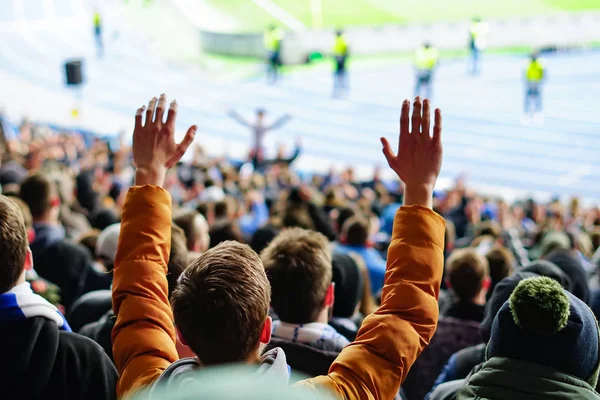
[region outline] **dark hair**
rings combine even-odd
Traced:
[[[314,321],[322,310],[327,290],[332,281],[332,260],[327,238],[319,233],[298,228],[293,228],[281,232],[260,255],[272,287],[272,299],[271,304],[275,312],[283,322],[294,323],[309,323]]]
[[[511,252],[507,248],[497,245],[488,252],[485,256],[488,261],[490,278],[492,283],[490,293],[491,293],[496,284],[505,278],[511,275],[513,271],[514,258]]]
[[[28,249],[28,238],[23,215],[18,206],[5,196],[0,195],[0,293],[8,292],[14,286],[24,270],[24,265]]]
[[[55,185],[46,175],[40,174],[30,175],[21,185],[20,194],[21,198],[28,206],[34,219],[40,218],[51,209],[53,198],[57,198],[58,194]]]
[[[279,232],[276,228],[270,225],[265,226],[256,230],[251,239],[250,243],[250,247],[256,252],[260,254],[277,235]]]
[[[223,242],[228,241],[236,241],[242,243],[244,242],[240,229],[237,225],[230,221],[219,221],[212,226],[209,231],[210,239],[210,248],[212,248]]]
[[[339,231],[339,234],[342,230],[344,223],[349,219],[353,217],[356,213],[355,209],[350,207],[344,207],[339,210],[339,212],[336,223],[337,223],[337,227]]]
[[[307,210],[302,206],[292,205],[288,205],[283,214],[282,221],[283,227],[290,228],[296,227],[309,230],[313,229],[313,222]]]
[[[455,250],[447,261],[447,278],[451,285],[452,289],[461,302],[470,303],[475,296],[481,291],[484,279],[488,276],[489,265],[486,258],[481,255],[475,250],[471,248]]]
[[[190,265],[181,275],[171,297],[171,301],[175,322],[185,340],[204,365],[238,362],[245,361],[258,344],[264,323],[268,315],[270,300],[270,286],[260,259],[257,254],[246,245],[235,242],[225,242],[203,254]]]
[[[188,251],[186,243],[186,238],[183,230],[175,224],[172,224],[171,231],[171,247],[169,256],[167,280],[168,280],[169,294],[172,293],[182,272],[184,271],[188,264]]]
[[[97,229],[93,229],[82,234],[78,239],[77,242],[88,250],[94,259],[98,258],[97,257],[96,252],[96,245],[99,234],[100,235],[101,231]]]
[[[225,200],[217,202],[214,205],[214,212],[215,218],[227,217],[227,216],[229,212],[229,203]]]
[[[354,216],[345,222],[342,229],[342,234],[345,238],[348,245],[353,246],[364,246],[367,244],[369,237],[369,221],[365,218],[361,216]]]

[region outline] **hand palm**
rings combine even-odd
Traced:
[[[442,156],[441,133],[441,113],[439,109],[435,111],[435,123],[432,137],[430,133],[430,105],[428,99],[422,104],[418,97],[414,104],[412,119],[412,132],[409,128],[409,113],[410,105],[407,100],[403,104],[401,113],[398,155],[394,154],[388,141],[382,137],[383,151],[389,165],[406,185],[433,187],[441,168]]]

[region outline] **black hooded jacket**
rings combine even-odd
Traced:
[[[116,383],[118,378],[116,369],[101,347],[89,339],[77,334],[60,331],[55,323],[43,317],[32,317],[25,320],[1,323],[0,328],[0,343],[2,343],[0,370],[0,396],[5,399],[32,399],[105,400],[116,399]]]

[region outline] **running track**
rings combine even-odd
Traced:
[[[379,140],[382,135],[392,138],[397,134],[398,109],[403,99],[412,96],[413,79],[410,65],[383,63],[351,71],[352,93],[348,100],[330,100],[330,73],[314,70],[288,76],[280,87],[268,87],[260,80],[233,82],[191,66],[173,65],[152,56],[151,44],[135,33],[122,30],[117,39],[110,28],[106,29],[107,55],[99,61],[95,56],[89,4],[81,0],[3,0],[0,4],[0,105],[16,123],[22,114],[36,120],[80,127],[107,134],[131,129],[134,111],[151,96],[166,92],[180,104],[179,135],[193,122],[200,126],[199,141],[212,153],[240,156],[249,141],[247,130],[224,116],[225,106],[232,106],[249,117],[257,106],[265,107],[272,117],[290,110],[297,117],[284,128],[266,137],[271,150],[277,142],[291,146],[296,137],[301,137],[305,151],[298,163],[301,168],[320,171],[353,165],[360,175],[368,175],[375,165],[382,163]],[[540,125],[522,125],[520,121],[523,91],[521,77],[524,60],[520,57],[490,56],[485,59],[483,76],[472,78],[465,75],[465,60],[445,60],[437,73],[434,104],[444,112],[444,144],[443,183],[465,172],[471,186],[510,197],[527,194],[541,196],[577,194],[591,201],[600,200],[600,52],[589,51],[550,55],[545,58],[549,79],[544,91],[545,121]],[[63,61],[71,57],[85,58],[87,82],[78,101],[63,83]],[[75,122],[68,112],[75,103],[82,107],[82,117]]]

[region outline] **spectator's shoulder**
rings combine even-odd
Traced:
[[[80,368],[86,368],[95,369],[99,363],[111,362],[101,346],[92,340],[86,337],[76,333],[61,331],[59,339],[59,352],[63,354],[68,361],[75,361]]]
[[[69,379],[73,388],[79,388],[82,398],[97,399],[115,399],[117,377],[118,379],[117,371],[113,363],[100,345],[88,338],[75,333],[60,331],[57,359],[62,358],[62,364],[65,370],[62,378]]]

